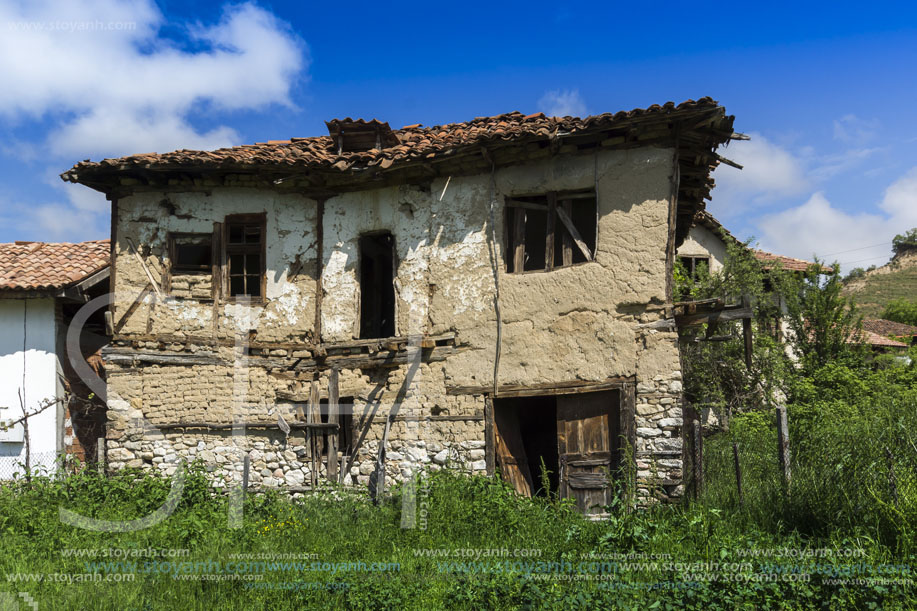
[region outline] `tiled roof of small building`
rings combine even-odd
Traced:
[[[917,336],[917,327],[894,321],[883,319],[871,319],[867,318],[862,321],[864,329],[883,336],[910,337]]]
[[[110,240],[99,240],[79,243],[56,243],[32,242],[0,243],[0,291],[9,290],[25,291],[59,289],[72,285],[103,269],[109,265],[110,249]]]
[[[758,260],[764,264],[765,268],[775,266],[778,262],[784,270],[805,272],[813,262],[795,258],[775,254],[760,250],[753,250],[754,255]],[[831,268],[822,267],[823,271]]]
[[[864,328],[858,338],[851,337],[848,343],[855,343],[864,344],[881,347],[895,347],[908,348],[907,344],[894,340],[870,331]]]

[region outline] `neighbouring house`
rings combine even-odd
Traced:
[[[882,337],[891,338],[907,345],[917,345],[917,326],[910,325],[894,321],[883,319],[864,318],[863,323],[864,330]]]
[[[0,423],[16,423],[0,431],[0,480],[22,473],[26,464],[32,469],[53,471],[58,457],[65,455],[77,457],[84,462],[95,461],[97,439],[104,436],[106,418],[104,406],[85,386],[71,365],[67,349],[67,332],[73,317],[81,306],[92,297],[108,293],[109,240],[78,243],[21,242],[0,244],[0,398]],[[104,331],[104,319],[96,317],[77,335],[80,353],[72,356],[94,364],[98,373],[101,367],[100,348],[108,341]],[[24,413],[39,412],[22,423]]]
[[[379,489],[387,478],[402,479],[422,468],[449,465],[474,473],[500,472],[524,495],[538,494],[542,462],[549,472],[550,488],[590,512],[612,500],[608,474],[622,476],[635,459],[637,494],[673,500],[683,493],[682,375],[671,299],[674,254],[711,189],[717,147],[735,137],[732,118],[713,99],[579,118],[512,113],[441,126],[392,129],[384,121],[329,120],[329,134],[201,152],[187,150],[78,163],[61,178],[104,192],[112,203],[112,345],[103,352],[108,386],[108,467],[138,466],[174,473],[181,458],[204,460],[219,486],[241,481],[245,453],[250,461],[250,486],[308,489],[322,479]]]
[[[677,258],[692,277],[703,264],[711,274],[720,271],[725,263],[727,253],[726,240],[738,241],[707,210],[699,210],[696,214],[690,227],[686,238],[678,248],[676,252]]]

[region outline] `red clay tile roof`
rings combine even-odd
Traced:
[[[774,254],[760,250],[753,250],[755,257],[764,264],[765,268],[774,267],[777,263],[781,264],[783,269],[791,271],[806,271],[812,262],[800,259]],[[823,270],[830,269],[822,266]]]
[[[897,347],[908,348],[907,344],[891,339],[870,331],[864,328],[858,342],[856,338],[852,337],[848,341],[848,343],[858,343],[881,347]]]
[[[871,319],[867,318],[863,320],[863,328],[871,332],[883,336],[910,337],[917,336],[917,327],[897,322],[884,319]]]
[[[64,288],[80,281],[109,265],[110,248],[108,239],[78,243],[54,243],[32,242],[0,243],[0,291],[7,290],[32,291]]]
[[[691,115],[693,110],[703,112],[719,110],[720,122],[713,121],[713,128],[724,133],[713,146],[729,139],[732,129],[732,117],[727,117],[716,101],[707,97],[676,104],[672,102],[643,109],[602,114],[584,118],[568,117],[548,117],[541,113],[526,116],[518,112],[489,117],[479,117],[470,121],[431,127],[407,126],[393,132],[399,144],[381,149],[338,153],[331,136],[301,138],[225,148],[212,151],[180,150],[164,154],[150,153],[93,162],[84,160],[60,176],[66,181],[83,182],[85,175],[137,168],[160,170],[197,168],[235,170],[268,166],[277,167],[347,171],[377,167],[384,170],[395,164],[428,160],[436,157],[453,155],[462,150],[474,149],[491,142],[574,135],[578,132],[597,131],[632,122],[636,119],[651,121]],[[337,125],[343,121],[335,120],[328,125]]]

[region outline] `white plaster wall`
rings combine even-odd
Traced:
[[[726,246],[722,238],[703,226],[695,225],[690,230],[688,235],[683,243],[676,251],[678,256],[710,256],[710,272],[716,272],[722,269],[726,259]]]
[[[23,387],[23,371],[25,371],[24,397],[28,411],[34,410],[42,401],[60,397],[58,378],[59,363],[56,354],[55,331],[55,311],[53,299],[28,299],[24,300],[0,300],[0,420],[14,420],[22,416],[18,393]],[[33,467],[53,467],[58,449],[58,408],[50,407],[29,420],[32,462]],[[22,434],[10,433],[0,435],[0,478],[8,478],[17,468],[17,463],[24,462],[25,446],[23,441],[8,442],[1,439],[22,439]]]
[[[116,304],[123,314],[149,280],[129,249],[128,237],[134,242],[156,281],[160,281],[163,265],[167,264],[167,235],[171,232],[212,233],[214,222],[223,222],[227,215],[266,213],[266,304],[251,307],[231,304],[221,306],[217,311],[217,330],[230,335],[238,328],[254,323],[262,340],[302,340],[312,329],[314,322],[314,275],[316,202],[296,194],[282,194],[264,190],[223,188],[207,192],[139,193],[123,199],[119,204],[116,283]],[[211,335],[213,328],[214,309],[211,303],[168,297],[150,308],[154,298],[151,294],[145,300],[147,307],[138,309],[123,328],[122,333],[145,333],[147,316],[153,317],[153,332],[159,334]],[[298,262],[302,264],[294,279],[290,277]],[[161,203],[166,199],[174,208],[174,213]]]

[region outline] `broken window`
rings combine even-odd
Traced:
[[[394,239],[390,232],[363,235],[359,241],[361,301],[360,328],[360,339],[366,339],[390,337],[395,336],[394,247]]]
[[[265,271],[265,216],[261,215],[235,215],[226,217],[225,229],[226,276],[228,280],[227,294],[229,298],[244,296],[255,298],[263,298]]]
[[[337,422],[339,426],[337,432],[321,429],[320,438],[321,436],[320,453],[323,457],[328,455],[328,440],[330,436],[337,436],[337,451],[341,456],[350,457],[353,441],[353,397],[341,397],[339,400]],[[321,408],[320,421],[327,424],[329,420],[328,399],[320,399]]]
[[[212,299],[213,273],[213,236],[209,233],[169,233],[168,238],[168,264],[164,278],[164,287],[173,297],[206,300]]]
[[[550,271],[557,268],[593,260],[597,233],[597,204],[594,190],[574,192],[555,192],[534,196],[518,196],[506,199],[505,216],[506,269],[509,274],[527,271]]]
[[[176,234],[172,233],[169,237],[170,241],[171,269],[174,274],[181,273],[212,273],[212,234]]]
[[[679,256],[679,260],[691,279],[697,279],[699,274],[705,274],[709,272],[709,257],[705,256],[700,256],[687,255],[683,256]]]

